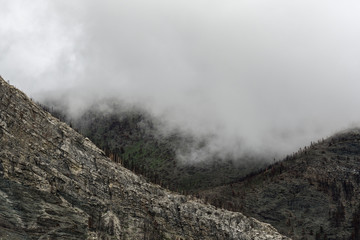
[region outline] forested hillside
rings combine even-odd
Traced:
[[[127,108],[118,104],[110,103],[105,102],[106,112],[98,106],[93,106],[84,112],[80,117],[72,118],[56,103],[50,103],[41,106],[60,119],[67,122],[82,134],[90,139],[99,147],[114,161],[137,173],[146,177],[151,181],[173,190],[185,193],[196,193],[198,190],[210,188],[233,182],[258,169],[266,165],[265,161],[249,157],[240,159],[228,158],[224,159],[214,154],[199,162],[183,161],[179,160],[178,155],[182,155],[191,154],[191,151],[205,151],[206,143],[206,139],[200,139],[177,130],[170,130],[165,132],[161,129],[165,124],[154,118],[146,111],[134,108]]]
[[[216,206],[243,212],[248,215],[272,224],[282,233],[295,239],[360,239],[360,129],[354,129],[336,135],[305,148],[281,161],[258,172],[250,175],[238,182],[201,192],[200,196]]]

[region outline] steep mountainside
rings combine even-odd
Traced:
[[[280,162],[257,173],[249,176],[238,182],[200,193],[201,197],[215,205],[236,211],[240,211],[259,220],[270,223],[282,233],[296,239],[360,239],[360,129],[353,129],[336,135],[304,149]]]
[[[22,93],[9,85],[0,77],[0,239],[7,239],[285,239],[269,225],[236,213],[216,208],[165,190],[156,185],[147,183],[144,179],[108,159],[94,144],[43,110],[31,101]]]
[[[150,181],[176,191],[189,193],[226,184],[237,180],[253,171],[257,170],[265,166],[265,161],[257,160],[249,158],[240,160],[236,159],[221,159],[215,155],[209,155],[206,161],[202,161],[195,163],[183,163],[177,159],[177,154],[180,152],[185,154],[194,151],[201,152],[206,150],[206,140],[197,138],[178,131],[163,134],[159,126],[165,125],[160,123],[145,111],[133,108],[127,108],[121,105],[116,101],[105,101],[93,106],[76,119],[72,119],[66,112],[66,107],[62,106],[58,101],[48,101],[43,107],[55,116],[69,123],[83,135],[87,137],[99,147],[104,150],[105,154],[116,162],[120,163],[125,167],[135,172],[144,176]]]

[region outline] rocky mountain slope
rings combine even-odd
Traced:
[[[360,129],[353,129],[341,133],[305,148],[281,161],[257,173],[252,174],[240,181],[200,193],[201,197],[214,205],[236,211],[240,211],[249,216],[254,217],[262,221],[270,223],[282,233],[295,239],[360,239]]]
[[[8,84],[0,77],[0,239],[286,239],[269,225],[237,213],[215,208],[184,196],[178,195],[146,182],[143,178],[136,175],[107,158],[91,141],[83,137],[68,126],[50,115],[35,104],[24,94]]]

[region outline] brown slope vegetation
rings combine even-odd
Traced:
[[[269,225],[237,213],[215,208],[183,196],[172,193],[156,185],[148,183],[140,177],[110,160],[90,141],[40,108],[19,91],[0,78],[0,239],[7,239],[285,239]]]
[[[269,167],[257,173],[252,174],[238,182],[202,192],[198,194],[212,204],[236,211],[241,211],[248,215],[272,224],[282,233],[295,239],[360,239],[360,129],[353,129],[336,135],[304,149]]]

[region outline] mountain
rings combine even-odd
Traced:
[[[235,211],[240,211],[247,215],[271,224],[284,234],[295,239],[360,239],[360,129],[352,129],[337,134],[329,138],[310,145],[288,157],[282,161],[250,175],[237,182],[201,192],[199,196],[216,206],[225,208]]]
[[[0,239],[199,239],[286,239],[272,227],[242,214],[216,208],[194,199],[173,193],[156,185],[148,183],[144,179],[112,161],[88,139],[84,137],[37,106],[24,94],[0,78],[0,225]]]
[[[252,162],[250,158],[246,163],[236,165],[234,159],[221,160],[214,156],[206,162],[201,162],[194,164],[182,164],[176,158],[177,151],[200,150],[207,142],[179,132],[162,136],[157,121],[144,111],[114,107],[105,102],[107,111],[100,111],[99,107],[93,106],[77,119],[71,119],[63,112],[64,108],[57,108],[57,103],[49,104],[47,109],[60,118],[65,119],[96,144],[101,147],[110,158],[131,170],[144,176],[150,181],[179,192],[190,193],[218,207],[240,212],[275,226],[281,233],[295,239],[360,239],[360,198],[359,194],[360,170],[360,144],[359,129],[348,130],[311,145],[279,162],[261,169],[265,164],[260,161]],[[54,111],[54,106],[59,111]]]
[[[240,159],[228,157],[224,159],[214,154],[208,154],[203,161],[181,161],[178,156],[181,155],[188,159],[192,153],[207,153],[207,140],[178,130],[163,130],[167,126],[145,110],[124,105],[115,100],[104,100],[90,107],[79,116],[74,118],[69,114],[66,107],[58,100],[49,99],[40,105],[55,116],[71,125],[83,135],[88,138],[104,151],[106,155],[116,162],[120,163],[125,167],[145,177],[150,181],[177,192],[194,193],[200,190],[211,188],[233,182],[265,166],[266,161],[247,157]]]

